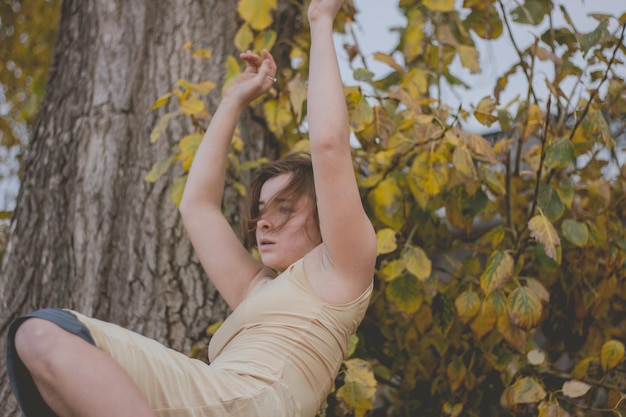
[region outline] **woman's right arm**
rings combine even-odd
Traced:
[[[237,123],[242,112],[251,101],[265,93],[271,88],[272,82],[267,76],[274,76],[276,69],[273,59],[267,51],[263,51],[262,57],[248,51],[240,56],[248,63],[246,70],[227,90],[217,109],[198,149],[190,170],[180,206],[180,212],[189,237],[206,273],[231,308],[236,307],[243,297],[251,282],[263,270],[263,265],[252,257],[239,240],[221,211],[228,151]]]

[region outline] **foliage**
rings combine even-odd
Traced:
[[[7,113],[0,113],[0,147],[21,146],[25,138],[16,131],[16,124],[25,123],[29,128],[33,122],[45,88],[52,52],[52,47],[58,24],[61,0],[1,0],[0,5],[0,41],[3,46],[0,50],[0,84],[4,91],[9,109]]]
[[[346,47],[354,68],[355,85],[344,88],[356,145],[354,149],[355,168],[366,207],[377,230],[379,254],[375,293],[367,316],[360,329],[360,343],[346,361],[323,414],[365,416],[376,411],[376,415],[530,415],[549,416],[612,411],[620,415],[623,387],[626,289],[626,168],[618,163],[615,132],[623,132],[626,107],[624,67],[626,16],[596,15],[597,28],[581,34],[563,6],[560,10],[567,24],[555,28],[553,15],[559,11],[551,1],[525,0],[509,11],[501,1],[465,0],[460,10],[452,0],[400,0],[398,4],[407,17],[407,26],[399,28],[400,40],[393,54],[377,53],[375,58],[389,67],[389,73],[380,78],[368,69],[356,43]],[[279,70],[277,91],[258,103],[271,130],[280,137],[285,151],[305,146],[305,85],[309,40],[306,18],[301,18],[301,32],[289,41],[293,65]],[[492,94],[473,107],[453,108],[440,100],[443,84],[464,86],[456,61],[471,74],[484,70],[475,42],[490,42],[506,37],[520,58],[495,81]],[[234,43],[241,50],[273,47],[277,39],[273,16],[276,0],[240,1],[240,29]],[[185,114],[198,122],[208,114],[200,95],[214,86],[208,82],[201,87],[180,81],[155,107],[177,98],[177,110],[166,114],[152,135],[156,139],[174,115]],[[155,180],[176,160],[188,169],[203,126],[196,122],[197,132],[183,138],[170,159],[156,165],[148,179]],[[518,46],[511,22],[546,29],[527,49]],[[232,177],[258,163],[238,160],[243,142],[235,136],[230,159]],[[336,30],[350,35],[356,12],[347,2],[337,21]],[[519,75],[526,85],[526,95],[507,103],[500,102],[511,82],[519,83]],[[462,125],[470,120],[501,129],[495,136],[463,131]],[[235,57],[227,63],[231,78],[241,71]],[[552,76],[537,69],[540,62],[551,64]],[[550,97],[542,96],[536,88],[537,81],[546,86]],[[608,175],[606,168],[611,165],[619,173]]]

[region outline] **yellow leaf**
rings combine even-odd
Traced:
[[[510,318],[513,324],[527,331],[533,329],[538,323],[541,317],[542,311],[542,304],[535,292],[527,287],[519,287],[508,295],[507,300]]]
[[[602,347],[600,356],[602,368],[605,372],[616,367],[622,360],[624,358],[625,348],[623,343],[617,340],[610,340],[605,343]]]
[[[191,56],[195,59],[202,59],[206,60],[210,59],[212,55],[212,51],[207,49],[197,49]]]
[[[533,377],[524,377],[517,380],[512,387],[512,396],[514,404],[525,404],[536,403],[546,397],[547,393],[539,382]]]
[[[415,192],[415,189],[424,191],[428,197],[432,197],[439,194],[444,188],[448,181],[448,169],[446,157],[434,151],[425,151],[416,158],[410,169],[409,176],[411,180],[409,183],[412,191]]]
[[[236,59],[232,56],[228,56],[226,62],[226,67],[225,82],[223,87],[223,91],[240,75],[242,71],[240,66]]]
[[[192,48],[193,46],[192,42],[188,41],[182,46],[183,51],[184,50],[188,50]]]
[[[479,53],[474,47],[466,45],[457,45],[457,51],[460,57],[461,63],[463,67],[469,69],[470,73],[475,74],[480,72],[480,65],[478,60],[479,58]]]
[[[424,47],[424,32],[423,32],[425,21],[423,14],[419,9],[414,8],[407,14],[407,26],[402,39],[403,51],[406,61],[409,62],[413,61],[418,56],[422,55]]]
[[[424,0],[423,3],[427,8],[433,11],[446,12],[450,12],[454,11],[454,0]]]
[[[460,319],[465,323],[467,323],[477,315],[480,310],[481,306],[481,301],[477,293],[473,291],[469,290],[460,294],[455,300],[455,307]]]
[[[185,89],[191,90],[203,95],[206,95],[216,87],[215,83],[211,81],[203,81],[199,83],[192,83],[185,80],[178,80],[177,83],[179,86]]]
[[[403,74],[406,72],[403,66],[399,64],[395,61],[393,57],[387,54],[377,52],[373,55],[375,60],[382,62],[388,65],[397,71]]]
[[[351,411],[353,412],[355,417],[364,417],[368,411],[372,409],[374,405],[374,399],[377,383],[370,363],[360,359],[351,359],[344,362],[345,369],[344,384],[337,391],[336,397]]]
[[[432,263],[422,248],[412,246],[408,246],[403,252],[403,258],[406,265],[406,269],[421,281],[424,281],[430,277],[432,268]]]
[[[494,306],[492,302],[486,300],[481,303],[479,312],[477,316],[471,321],[470,326],[475,335],[476,339],[480,339],[493,330],[496,324],[497,320],[497,314]]]
[[[274,47],[277,37],[276,31],[270,30],[264,30],[256,36],[254,43],[255,43],[255,50],[262,51],[263,49],[270,50]]]
[[[177,178],[172,185],[171,193],[171,197],[176,206],[179,206],[181,201],[186,182],[187,179],[187,175]]]
[[[297,123],[300,123],[302,120],[303,109],[303,105],[306,100],[307,96],[307,88],[304,82],[302,80],[299,72],[293,79],[289,81],[288,85],[289,95],[289,99],[294,112],[296,116]]]
[[[474,111],[474,115],[479,122],[485,126],[490,126],[499,119],[493,115],[496,109],[496,103],[494,99],[488,96],[482,98]]]
[[[460,174],[471,180],[476,180],[478,176],[471,154],[467,148],[467,147],[463,145],[455,148],[453,155],[453,162],[454,166]]]
[[[554,402],[554,403],[546,401],[542,401],[538,407],[538,417],[570,417],[570,414],[559,405],[558,402]]]
[[[529,107],[527,114],[527,123],[524,129],[523,136],[523,140],[527,139],[536,132],[539,127],[543,125],[544,120],[544,116],[539,106],[534,104]]]
[[[349,339],[345,357],[347,358],[351,357],[354,353],[359,342],[359,338],[356,334],[352,334]]]
[[[396,234],[395,230],[388,228],[381,230],[377,232],[377,253],[378,255],[390,253],[396,250],[397,248]]]
[[[205,103],[193,95],[190,95],[188,98],[180,102],[180,108],[182,112],[186,114],[191,116],[199,114],[205,110]]]
[[[526,338],[527,336],[525,331],[515,326],[511,323],[510,319],[507,314],[503,314],[498,316],[497,326],[498,330],[505,340],[514,348],[519,352],[523,352],[526,344]]]
[[[237,10],[240,16],[255,30],[260,31],[266,28],[272,24],[273,20],[271,12],[277,5],[277,0],[240,0]]]
[[[219,322],[214,323],[207,327],[207,328],[205,331],[207,335],[214,335],[221,326],[223,323],[223,321],[219,321]]]
[[[403,197],[403,193],[396,181],[394,177],[387,177],[377,185],[375,189],[369,193],[368,200],[373,209],[375,217],[386,225],[394,229],[399,230],[402,226],[404,222]]]
[[[177,112],[171,112],[164,115],[157,123],[153,129],[150,135],[150,142],[155,143],[158,139],[164,132],[166,130],[170,120],[172,117],[178,114]]]
[[[193,161],[196,152],[202,140],[202,135],[198,133],[194,133],[186,136],[182,138],[178,145],[180,152],[177,158],[181,163],[184,169],[188,172]]]
[[[408,80],[413,87],[416,92],[413,96],[425,95],[428,91],[429,85],[427,74],[425,71],[419,68],[415,68],[410,70],[408,76]],[[435,117],[430,117],[431,122]]]
[[[446,402],[443,406],[442,410],[445,415],[451,417],[457,417],[462,413],[463,409],[463,404],[461,403],[457,403],[453,404],[453,403]]]
[[[251,44],[254,40],[254,34],[251,29],[250,25],[246,24],[241,25],[235,36],[234,42],[235,46],[239,51],[243,52],[249,49]]]
[[[461,386],[467,374],[467,369],[461,358],[457,356],[453,360],[447,367],[446,372],[451,391],[454,392]]]
[[[506,252],[500,251],[496,251],[489,258],[485,269],[480,278],[480,282],[481,288],[486,295],[502,287],[512,279],[514,270],[514,260],[512,256]]]
[[[373,109],[373,122],[376,134],[380,141],[383,146],[386,146],[390,138],[393,131],[393,124],[386,109],[381,106],[375,106]]]
[[[400,311],[408,315],[414,314],[422,305],[424,298],[424,294],[419,288],[419,282],[413,275],[406,274],[389,283],[385,291],[385,294],[388,300]]]
[[[150,172],[143,179],[148,182],[154,182],[162,176],[169,169],[173,162],[176,156],[171,156],[163,161],[156,162],[152,167]]]
[[[483,157],[493,164],[497,163],[496,155],[492,145],[483,137],[481,135],[473,133],[468,135],[466,139],[468,148],[475,154],[479,156]]]
[[[526,285],[535,292],[541,301],[548,302],[550,301],[550,295],[548,291],[542,283],[536,279],[532,278],[528,278],[526,281]]]
[[[541,214],[535,216],[529,221],[528,226],[530,232],[530,236],[543,244],[546,252],[547,256],[557,261],[557,254],[556,247],[560,245],[560,239],[556,230],[548,218]]]
[[[152,110],[156,109],[168,103],[169,99],[173,94],[171,93],[167,93],[160,96],[151,107]]]
[[[405,263],[403,259],[396,259],[385,264],[380,271],[382,274],[381,278],[386,281],[391,281],[399,277],[406,269]]]

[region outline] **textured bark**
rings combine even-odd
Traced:
[[[160,115],[149,108],[159,95],[170,90],[178,78],[223,82],[226,57],[236,53],[232,42],[237,25],[236,1],[210,0],[65,0],[48,85],[24,163],[23,178],[0,275],[0,334],[4,340],[10,322],[17,316],[41,307],[67,307],[127,327],[182,351],[188,351],[210,322],[223,319],[228,309],[203,273],[185,233],[176,208],[170,198],[169,187],[177,172],[152,184],[142,180],[154,162],[165,158],[175,140],[187,132],[182,118],[156,145],[149,145],[149,134]],[[248,112],[242,119],[242,134],[246,142],[245,159],[255,159],[263,153],[275,156],[276,145],[258,117]],[[0,371],[0,416],[18,416],[18,411],[7,382],[5,366]],[[213,57],[205,64],[189,59],[182,47],[187,42],[213,51]],[[234,192],[226,192],[225,211],[235,223],[240,202]],[[282,37],[289,37],[287,21],[294,21],[293,8],[285,2],[281,4]],[[214,111],[220,88],[210,99],[209,108]],[[1,350],[0,359],[4,363],[5,349]]]

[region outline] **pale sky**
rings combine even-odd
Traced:
[[[464,109],[468,110],[485,96],[492,95],[496,79],[504,74],[517,59],[517,54],[511,44],[505,27],[502,37],[495,41],[485,41],[473,35],[480,54],[481,74],[472,75],[461,66],[457,59],[453,64],[455,68],[452,72],[473,88],[467,90],[462,87],[446,88],[442,89],[442,101],[455,109],[461,103]],[[369,69],[382,76],[391,70],[385,65],[377,62],[371,56],[376,52],[390,53],[392,48],[398,43],[398,34],[389,30],[392,26],[405,26],[405,18],[396,6],[397,1],[392,2],[376,0],[354,0],[358,10],[356,32],[359,45],[367,58]],[[554,24],[557,28],[566,26],[558,5],[564,5],[578,31],[589,32],[597,27],[598,21],[588,15],[592,13],[603,13],[619,17],[626,12],[626,0],[555,0]],[[515,40],[522,51],[533,43],[535,34],[542,34],[547,28],[547,18],[538,29],[532,26],[512,23]],[[511,77],[507,88],[501,96],[501,103],[506,103],[521,94],[525,98],[526,81],[520,71],[515,77]],[[537,77],[534,87],[538,93],[543,92],[542,99],[547,97],[544,80],[552,78],[551,64],[543,64],[539,71],[545,73],[544,77]],[[351,71],[347,66],[345,53],[341,53],[343,78],[348,83],[351,79]],[[485,131],[485,127],[470,121],[463,126],[469,130]],[[504,0],[505,8],[511,10],[516,7],[518,2],[513,0]],[[338,46],[346,42],[351,43],[351,37],[337,39]],[[614,19],[608,29],[612,33],[618,28],[617,23]]]

